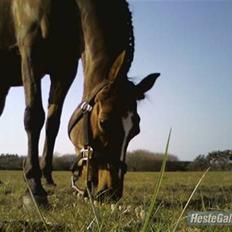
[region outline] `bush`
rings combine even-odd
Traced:
[[[0,170],[18,170],[22,169],[24,157],[20,156],[19,156],[16,154],[1,154],[0,157]]]
[[[59,156],[54,155],[53,164],[53,170],[70,170],[70,169],[72,165],[75,161],[76,159],[76,155],[72,155],[66,154],[67,155]]]
[[[163,154],[161,153],[155,153],[145,150],[137,150],[132,152],[128,152],[126,160],[128,166],[128,170],[131,171],[160,171],[161,166],[163,158]],[[186,170],[188,163],[179,161],[177,157],[173,155],[169,154],[167,164],[165,169],[169,171]]]
[[[207,154],[209,155],[198,155],[190,165],[189,163],[188,170],[194,171],[205,170],[209,167],[210,167],[212,171],[223,171],[232,170],[232,150],[225,150],[223,151],[214,151]]]

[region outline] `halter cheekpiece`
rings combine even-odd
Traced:
[[[83,146],[80,150],[79,154],[77,155],[77,159],[72,166],[71,170],[73,174],[71,178],[71,185],[72,189],[82,195],[86,195],[88,196],[86,191],[76,186],[75,184],[78,180],[82,174],[83,168],[85,164],[87,170],[86,185],[90,193],[93,188],[92,183],[92,177],[90,172],[89,172],[91,160],[94,158],[94,151],[90,144],[89,126],[90,122],[90,115],[94,105],[94,100],[97,94],[105,87],[111,83],[108,81],[103,81],[95,87],[88,98],[80,103],[72,115],[68,127],[68,132],[70,139],[72,130],[78,122],[82,119],[84,124],[83,137]],[[118,165],[124,174],[127,170],[127,165],[123,162],[119,161]]]

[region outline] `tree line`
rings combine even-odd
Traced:
[[[166,166],[166,171],[201,171],[211,167],[211,170],[232,170],[232,150],[227,150],[223,151],[215,151],[211,152],[206,155],[199,155],[192,161],[180,161],[176,155],[169,154]],[[128,152],[126,158],[126,162],[128,166],[128,171],[158,171],[160,170],[163,158],[163,153],[155,153],[145,150],[137,150],[132,152]],[[23,166],[24,156],[20,156],[16,154],[0,154],[0,170],[21,170]],[[69,170],[76,159],[76,155],[70,154],[62,155],[55,153],[53,161],[53,170]]]
[[[223,151],[216,151],[210,152],[206,155],[202,154],[197,156],[190,164],[188,168],[189,170],[196,171],[201,171],[207,169],[209,166],[211,171],[231,171],[232,169],[232,150],[225,150]]]

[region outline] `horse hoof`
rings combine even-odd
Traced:
[[[48,200],[46,196],[42,196],[34,195],[33,198],[29,195],[25,195],[24,197],[23,195],[23,206],[28,210],[35,210],[36,207],[40,207],[48,209],[49,207],[50,209],[50,206]]]
[[[54,182],[53,178],[49,177],[48,178],[44,177],[45,179],[45,184],[49,187],[55,187],[58,185]]]
[[[56,187],[58,185],[54,182],[46,182],[46,185],[50,187]]]

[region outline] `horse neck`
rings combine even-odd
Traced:
[[[83,49],[82,58],[84,74],[84,94],[83,98],[89,95],[93,88],[104,80],[108,79],[108,74],[113,63],[116,58],[123,50],[127,50],[129,46],[128,22],[126,20],[126,16],[122,16],[124,11],[122,10],[118,0],[100,0],[96,1],[88,0],[76,0],[80,11],[83,37]],[[131,59],[129,52],[128,53],[127,62]],[[113,3],[115,7],[111,7]]]
[[[108,79],[107,76],[107,72],[108,74],[109,67],[108,63],[109,63],[107,58],[103,56],[99,62],[98,62],[94,60],[90,61],[91,60],[86,61],[83,57],[82,59],[83,63],[84,79],[84,83],[83,100],[89,97],[92,93],[93,89],[95,89],[95,87],[104,81]]]

